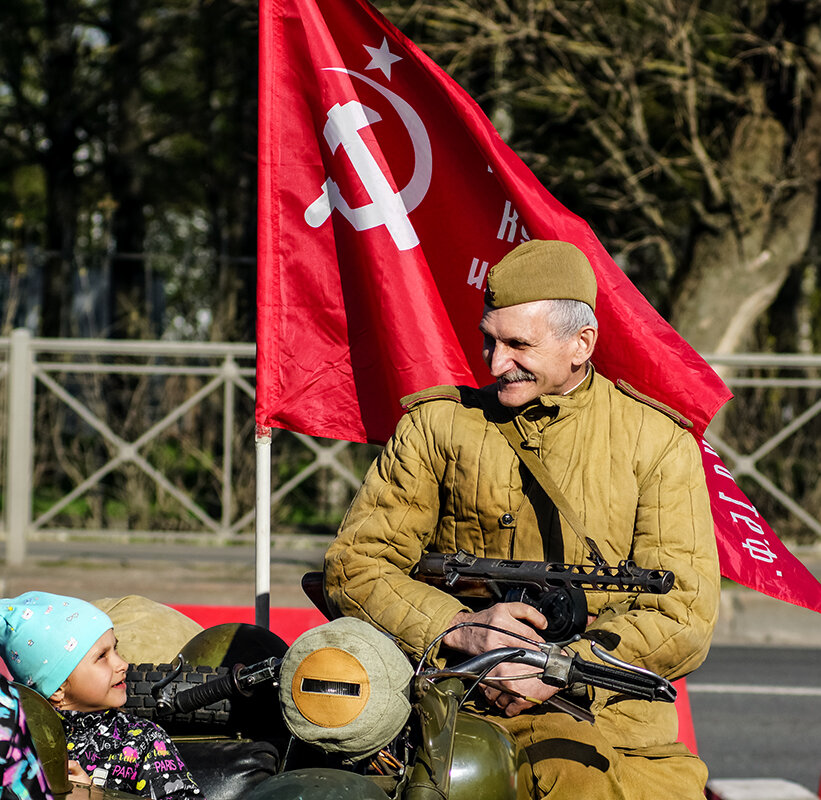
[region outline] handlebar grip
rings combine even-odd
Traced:
[[[228,698],[237,694],[236,667],[231,672],[199,685],[182,691],[174,695],[173,702],[173,711],[183,713],[191,712]]]
[[[576,655],[572,661],[567,683],[580,682],[622,693],[641,699],[672,702],[676,699],[676,690],[668,680],[647,671],[631,671],[583,660]]]

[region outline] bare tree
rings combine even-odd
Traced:
[[[537,4],[526,0],[447,0],[435,3],[384,3],[385,11],[479,100],[506,139],[561,201],[588,220],[640,289],[701,352],[730,352],[749,343],[755,327],[794,268],[801,264],[813,237],[821,156],[821,47],[819,3],[769,2],[739,3],[657,0],[635,3],[606,0],[554,0]]]

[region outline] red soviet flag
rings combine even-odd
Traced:
[[[596,311],[601,333],[594,360],[599,370],[682,412],[699,437],[730,393],[713,371],[650,306],[608,255],[587,224],[558,203],[503,141],[478,107],[460,87],[363,0],[261,0],[260,17],[259,235],[256,423],[323,437],[382,442],[389,437],[401,412],[399,397],[435,384],[485,384],[491,379],[481,359],[477,325],[482,313],[485,275],[490,265],[527,238],[560,239],[574,243],[587,254],[596,272],[599,288]],[[726,513],[713,494],[716,520],[730,520],[730,529],[718,528],[719,542],[731,542],[730,577],[766,591],[757,577],[767,564],[787,562],[804,569],[769,531],[772,563],[750,556],[738,535],[751,529]],[[815,579],[814,607],[821,607],[821,590]]]

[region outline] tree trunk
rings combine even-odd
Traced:
[[[255,47],[256,31],[248,22],[255,19],[255,9],[243,4],[201,2],[200,14],[205,26],[202,37],[203,129],[207,130],[209,159],[213,164],[223,164],[228,154],[231,171],[215,170],[206,190],[206,202],[209,209],[211,246],[217,258],[217,289],[211,339],[227,341],[246,341],[254,338],[255,298],[256,199],[257,60]],[[230,97],[230,105],[225,105],[225,96]],[[226,40],[232,44],[226,49]]]
[[[159,331],[153,329],[148,299],[146,266],[142,257],[145,233],[143,185],[144,179],[143,171],[140,70],[141,32],[140,4],[139,0],[112,0],[110,5],[112,58],[113,110],[106,157],[107,180],[115,205],[112,229],[116,249],[111,260],[111,279],[110,283],[111,335],[117,338],[144,338],[158,335]]]
[[[46,261],[43,268],[41,331],[44,336],[56,337],[70,335],[70,294],[76,226],[78,187],[73,167],[78,141],[76,134],[77,113],[74,82],[77,60],[76,43],[73,32],[74,23],[70,0],[48,0],[45,7],[45,45],[44,86],[48,101],[45,106],[45,124],[48,147],[42,158],[46,187]]]
[[[805,254],[814,228],[821,160],[821,87],[817,87],[811,99],[811,108],[802,134],[788,159],[783,158],[785,131],[774,118],[763,115],[749,115],[742,120],[735,131],[727,172],[730,211],[717,216],[711,230],[706,230],[695,238],[690,269],[672,306],[671,323],[701,353],[730,354],[744,347],[758,318],[771,304],[793,268]]]

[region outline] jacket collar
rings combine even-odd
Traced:
[[[502,422],[514,419],[518,422],[527,424],[540,423],[539,427],[562,419],[589,405],[592,399],[595,376],[595,369],[590,362],[586,376],[579,385],[566,395],[557,395],[543,394],[526,405],[518,408],[509,408],[499,404],[495,384],[491,384],[480,389],[473,389],[468,396],[463,397],[463,404],[481,406],[492,421]]]
[[[548,424],[565,418],[588,406],[592,400],[593,394],[592,390],[595,378],[595,368],[590,364],[586,375],[582,382],[567,395],[554,395],[544,394],[525,406],[516,410],[516,417],[531,422]]]
[[[99,727],[106,718],[114,716],[118,709],[105,709],[103,710],[87,712],[71,710],[65,710],[57,712],[64,721],[66,726],[72,730],[77,732],[94,730]]]

